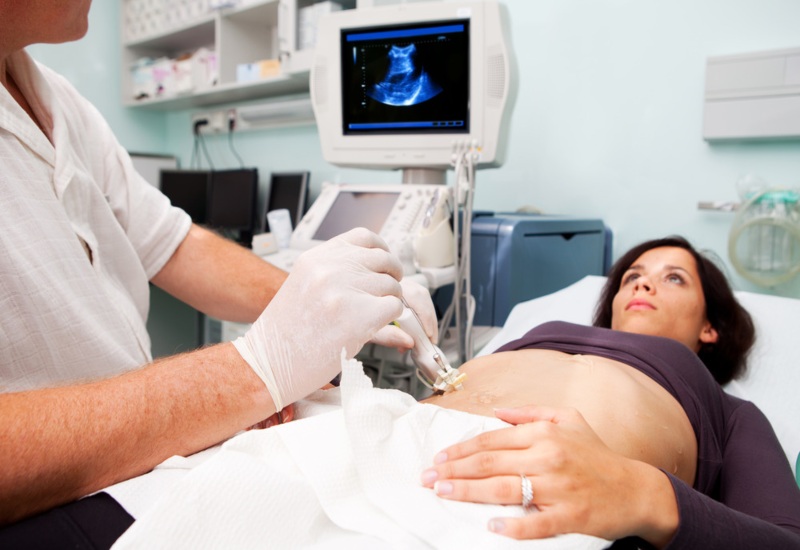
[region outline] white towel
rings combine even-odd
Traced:
[[[501,421],[419,403],[402,391],[374,389],[358,361],[343,362],[340,408],[269,429],[246,432],[225,443],[219,452],[183,477],[120,538],[114,548],[118,550],[129,548],[372,548],[488,548],[585,549],[606,548],[608,541],[581,535],[569,535],[538,541],[516,541],[487,531],[489,518],[522,515],[521,507],[464,503],[442,500],[420,484],[419,475],[441,448],[484,431],[505,426]]]

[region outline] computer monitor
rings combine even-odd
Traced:
[[[307,209],[307,199],[310,174],[307,170],[299,172],[271,173],[269,193],[265,205],[264,215],[262,216],[264,233],[270,231],[266,214],[272,210],[285,209],[289,211],[292,227],[295,228]]]
[[[187,170],[161,169],[159,186],[163,194],[169,198],[172,205],[182,209],[190,215],[194,223],[205,224],[207,217],[208,194],[211,180],[211,172],[204,170]]]
[[[435,177],[449,168],[455,151],[466,146],[477,146],[480,150],[479,166],[499,166],[502,162],[512,94],[513,68],[506,40],[505,6],[493,1],[413,3],[337,12],[321,19],[317,32],[317,46],[311,72],[311,97],[325,160],[337,165],[370,168],[405,169]]]
[[[211,172],[211,182],[208,200],[208,214],[206,224],[212,228],[245,232],[252,232],[254,227],[258,189],[258,172],[256,168],[246,168],[248,169],[216,170]]]

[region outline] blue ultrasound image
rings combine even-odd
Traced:
[[[417,24],[408,24],[348,30],[342,32],[342,125],[344,134],[453,133],[469,133],[469,65],[470,61],[469,24],[467,19]]]
[[[393,45],[387,54],[388,60],[388,68],[382,81],[375,84],[366,92],[369,97],[386,105],[399,106],[412,106],[427,101],[442,92],[442,87],[432,81],[429,75],[421,65],[415,60],[417,49],[413,43],[403,47]]]

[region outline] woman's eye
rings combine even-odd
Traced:
[[[680,284],[684,282],[682,277],[680,275],[676,274],[671,274],[666,277],[667,282]]]
[[[626,275],[623,279],[623,284],[627,284],[632,282],[636,280],[639,276],[639,274],[634,272],[635,273],[630,273]]]

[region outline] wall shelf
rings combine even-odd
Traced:
[[[299,48],[299,10],[323,3],[312,0],[240,0],[238,5],[209,12],[205,0],[189,0],[181,4],[181,9],[193,10],[194,16],[189,18],[185,11],[176,16],[176,3],[166,1],[156,9],[159,3],[148,0],[122,0],[122,55],[122,101],[125,106],[150,110],[175,110],[266,98],[274,98],[308,91],[310,65],[313,51]],[[146,85],[147,92],[141,93],[142,86],[136,84],[133,68],[144,59],[174,59],[190,54],[204,47],[214,53],[207,66],[216,65],[218,74],[213,85],[204,82],[184,86],[181,91],[158,92]],[[256,81],[238,82],[237,67],[242,64],[259,62],[264,60],[280,60],[280,69],[275,75]],[[356,9],[357,0],[338,0],[343,9]],[[181,23],[165,30],[166,22],[179,19]],[[136,93],[145,97],[135,98]]]
[[[186,95],[181,95],[129,103],[129,106],[150,110],[159,111],[178,110],[190,108],[210,106],[264,98],[272,98],[308,91],[308,72],[304,73],[282,76],[250,83],[240,84],[236,83],[219,85]]]

